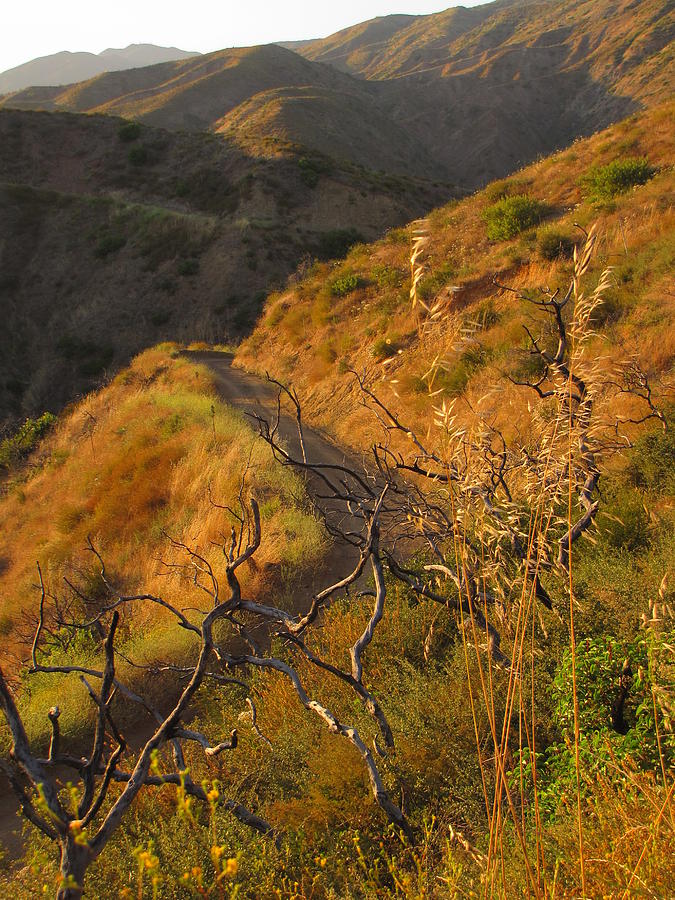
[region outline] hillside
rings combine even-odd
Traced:
[[[599,0],[540,2],[536,0],[500,0],[469,9],[458,7],[431,16],[393,16],[367,22],[323,40],[295,46],[295,52],[280,45],[222,51],[193,59],[120,73],[110,73],[67,88],[34,88],[4,98],[4,105],[120,115],[169,129],[220,130],[251,147],[271,139],[295,141],[368,168],[446,180],[470,189],[508,172],[667,96],[673,85],[673,23],[668,0]]]
[[[66,51],[35,59],[0,73],[0,95],[21,90],[33,86],[57,86],[70,84],[91,78],[104,72],[148,66],[198,55],[197,53],[184,51],[174,47],[168,48],[147,44],[134,44],[122,49],[109,48],[98,54]]]
[[[673,292],[673,107],[670,103],[633,117],[492,185],[473,196],[434,211],[425,222],[424,278],[420,283],[420,296],[429,306],[438,303],[450,322],[419,335],[417,315],[411,308],[409,294],[411,229],[396,229],[373,245],[355,248],[342,262],[318,265],[306,280],[269,298],[258,326],[237,352],[239,365],[292,382],[307,402],[306,412],[343,442],[359,445],[369,425],[353,379],[346,370],[366,371],[381,386],[388,400],[405,408],[408,418],[424,433],[430,412],[424,378],[435,358],[446,361],[433,387],[440,392],[436,402],[465,396],[475,403],[507,371],[518,369],[518,354],[510,344],[520,332],[526,310],[491,282],[495,275],[501,284],[530,289],[564,286],[570,270],[570,248],[582,233],[576,226],[599,222],[602,250],[593,270],[596,278],[604,265],[614,266],[611,294],[600,324],[598,352],[634,353],[648,373],[672,388],[675,356]],[[624,157],[646,158],[655,171],[648,183],[600,200],[594,197],[583,176]],[[508,239],[489,239],[484,215],[503,198],[524,195],[542,205],[534,220]],[[515,414],[507,402],[495,408],[497,419],[507,421]],[[462,343],[461,332],[477,321],[473,342]],[[558,255],[554,247],[557,239],[568,249]],[[347,318],[352,325],[347,333],[340,325]],[[335,417],[336,397],[340,400],[341,416]],[[515,406],[517,419],[524,415],[522,405]]]
[[[189,731],[173,727],[147,767],[150,779],[83,880],[88,898],[219,896],[373,900],[489,898],[669,896],[673,877],[673,583],[675,516],[674,368],[675,358],[673,101],[631,116],[466,198],[438,208],[423,223],[390,230],[382,239],[353,247],[344,260],[317,262],[299,279],[267,298],[261,320],[237,353],[238,366],[279,377],[297,389],[306,423],[321,426],[372,468],[376,458],[397,469],[389,484],[391,520],[377,528],[374,509],[389,499],[374,479],[370,506],[338,469],[334,490],[347,497],[349,535],[372,565],[372,588],[333,592],[315,620],[274,617],[274,606],[316,610],[318,593],[300,590],[307,571],[321,568],[336,555],[307,504],[306,482],[278,464],[240,416],[221,402],[213,376],[167,344],[145,352],[106,386],[67,409],[32,455],[11,470],[0,506],[5,545],[0,562],[0,623],[7,670],[36,753],[48,746],[51,706],[58,702],[67,752],[78,753],[97,706],[65,663],[103,670],[112,642],[110,594],[85,548],[90,535],[117,590],[130,593],[117,636],[118,676],[162,709],[196,672],[197,638],[187,625],[221,609],[222,643],[208,658],[214,677],[189,709]],[[30,828],[25,861],[0,873],[0,887],[19,900],[52,893],[64,884],[53,839]],[[240,569],[245,599],[209,594],[210,573],[231,586],[223,550],[240,525],[249,489],[260,501],[263,541]],[[126,697],[111,693],[108,716],[128,733],[130,746],[110,728],[104,759],[133,758],[156,723],[140,729]],[[64,831],[84,845],[130,783],[123,776],[84,823],[77,809],[78,786],[59,783],[69,815]],[[25,665],[40,596],[35,587],[35,559],[41,560],[48,588],[48,620],[38,658],[59,671],[29,672]],[[271,825],[275,840],[246,827],[238,802]],[[400,418],[363,402],[354,374]],[[573,277],[572,306],[558,306],[558,323],[540,305],[563,297]],[[386,819],[383,799],[401,806],[408,832]],[[411,306],[411,241],[418,236],[415,301]],[[576,542],[568,530],[588,506],[592,511]],[[176,605],[183,617],[176,628],[157,595]],[[8,762],[9,730],[0,723],[0,753]],[[662,417],[648,416],[645,385]],[[329,495],[333,469],[323,470],[321,485]],[[250,634],[266,621],[265,641]],[[384,747],[380,714],[391,729]],[[202,785],[201,804],[187,788]],[[566,543],[567,564],[554,562]]]
[[[255,156],[221,136],[173,133],[108,117],[0,110],[0,309],[6,326],[0,339],[0,422],[58,409],[142,349],[162,339],[232,341],[251,329],[266,291],[284,282],[306,255],[335,256],[360,235],[371,238],[429,208],[449,191],[408,179],[386,179],[277,141]]]

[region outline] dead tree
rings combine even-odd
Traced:
[[[593,527],[599,506],[598,490],[602,459],[630,444],[619,426],[657,419],[666,427],[665,418],[655,404],[649,380],[633,359],[623,366],[588,358],[584,351],[593,332],[593,318],[610,283],[610,270],[603,272],[594,290],[586,296],[581,284],[594,256],[597,234],[592,228],[575,260],[573,277],[566,292],[542,290],[536,295],[494,282],[534,309],[546,332],[541,338],[525,325],[530,347],[525,352],[536,359],[541,375],[531,380],[508,379],[536,396],[530,433],[507,438],[489,414],[471,412],[459,419],[453,405],[444,401],[433,408],[434,427],[424,438],[375,392],[372,378],[354,371],[360,398],[379,423],[382,436],[370,449],[370,461],[356,477],[348,467],[318,466],[290,453],[278,436],[281,398],[286,395],[292,402],[303,449],[301,408],[296,392],[270,379],[279,389],[277,413],[271,420],[256,416],[261,434],[281,462],[311,475],[316,485],[314,494],[330,531],[358,544],[359,533],[348,533],[325,512],[344,503],[351,509],[370,509],[381,496],[380,520],[382,537],[380,553],[391,577],[406,585],[413,594],[452,610],[472,642],[486,650],[496,664],[507,668],[512,662],[500,647],[508,603],[538,602],[558,615],[544,582],[567,575],[573,545]],[[647,406],[645,415],[629,419],[615,415],[614,400],[626,392]],[[414,568],[406,561],[420,549],[427,556],[428,564]]]
[[[369,508],[362,504],[359,514],[364,524],[356,567],[340,580],[314,595],[299,615],[243,596],[236,571],[254,556],[261,543],[260,515],[254,498],[242,503],[239,524],[221,550],[226,558],[227,594],[223,594],[210,562],[197,550],[173,540],[173,547],[184,554],[184,562],[169,564],[190,577],[195,588],[208,597],[209,610],[181,609],[148,592],[128,596],[117,592],[94,545],[88,547],[100,564],[100,576],[109,597],[91,618],[67,619],[57,597],[48,592],[40,572],[41,593],[38,623],[32,644],[30,672],[55,676],[78,673],[97,712],[90,753],[81,757],[63,752],[57,706],[47,711],[52,736],[47,756],[41,756],[31,747],[11,689],[0,671],[0,705],[13,736],[10,757],[3,765],[27,819],[59,847],[61,882],[56,895],[61,900],[81,897],[87,868],[103,851],[141,790],[179,784],[188,795],[206,802],[205,790],[193,781],[186,769],[185,744],[201,747],[207,760],[238,747],[237,730],[214,744],[205,735],[186,726],[186,718],[200,691],[209,683],[222,692],[233,691],[253,709],[255,731],[255,709],[247,679],[256,668],[276,672],[290,681],[301,704],[331,731],[354,745],[368,774],[373,797],[390,822],[412,838],[409,822],[387,792],[373,753],[355,726],[340,721],[320,699],[310,695],[292,659],[295,654],[328,678],[335,678],[352,689],[373,719],[385,749],[393,746],[393,734],[380,704],[363,682],[363,657],[383,613],[386,595],[380,546],[380,516],[386,488]],[[133,611],[140,605],[158,605],[173,619],[175,626],[194,634],[196,661],[190,665],[155,665],[150,671],[170,671],[182,685],[176,703],[168,713],[163,713],[119,679],[117,661],[131,662],[116,645],[123,616],[133,630]],[[345,671],[321,658],[306,641],[323,607],[336,595],[355,583],[368,566],[374,578],[372,613],[364,630],[351,648],[351,671]],[[42,641],[49,616],[63,629],[100,629],[104,662],[100,669],[76,665],[54,665],[42,661]],[[154,732],[141,748],[133,753],[115,721],[115,698],[136,704],[140,711],[154,720]],[[270,824],[223,791],[218,802],[244,824],[261,833],[276,837]],[[291,660],[276,656],[254,637],[251,623],[261,623],[284,640]],[[80,787],[75,809],[65,797],[60,777],[67,769]],[[158,771],[158,750],[170,748],[172,761],[166,771]],[[248,652],[234,652],[232,637]],[[376,752],[386,753],[376,740]]]

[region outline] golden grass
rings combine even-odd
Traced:
[[[439,355],[452,363],[460,357],[456,347],[461,330],[479,317],[486,303],[491,303],[498,317],[476,336],[491,359],[469,373],[465,396],[475,400],[497,381],[501,382],[497,424],[508,429],[515,417],[527,416],[527,397],[505,384],[502,377],[512,346],[522,346],[522,324],[531,312],[493,286],[492,275],[515,288],[557,287],[568,282],[572,264],[565,260],[548,262],[538,255],[534,231],[497,244],[487,241],[482,215],[495,191],[490,187],[463,201],[435,210],[428,218],[423,271],[432,275],[447,264],[453,273],[448,284],[427,300],[427,305],[442,304],[447,315],[442,326],[417,333],[419,304],[412,310],[407,287],[396,290],[377,277],[382,268],[401,273],[409,270],[412,230],[404,241],[396,231],[371,246],[355,248],[342,264],[317,266],[305,281],[274,297],[252,336],[240,346],[235,363],[257,372],[268,368],[275,376],[292,381],[305,401],[306,416],[354,447],[371,441],[374,422],[359,405],[347,368],[370,370],[384,399],[406,408],[410,423],[424,433],[429,424],[427,404],[418,401],[419,379]],[[541,229],[552,227],[582,239],[574,222],[586,227],[597,220],[602,239],[589,280],[609,265],[615,267],[616,289],[607,302],[617,304],[616,317],[608,312],[597,343],[599,353],[635,355],[652,377],[671,378],[675,339],[675,305],[672,270],[674,259],[672,236],[675,227],[672,117],[675,107],[672,102],[631,118],[525,169],[504,181],[502,189],[526,192],[549,205],[553,212]],[[600,206],[585,199],[579,177],[593,165],[602,165],[627,153],[646,157],[659,171],[650,182]],[[328,297],[325,283],[347,270],[364,278],[368,286],[343,298]],[[393,334],[404,336],[405,351],[392,361],[378,362],[371,351],[376,340]],[[349,343],[335,345],[334,332],[349,334]],[[324,347],[336,345],[337,357],[333,363],[327,358]],[[341,399],[341,416],[335,417],[335,396]],[[631,276],[631,264],[642,270]]]
[[[111,578],[122,590],[146,589],[181,605],[194,605],[199,601],[181,580],[163,576],[159,558],[173,559],[167,535],[206,551],[213,558],[216,577],[224,578],[224,557],[218,550],[234,521],[227,512],[212,507],[208,489],[218,504],[235,506],[247,460],[246,484],[262,503],[264,539],[254,567],[242,574],[245,590],[262,589],[266,565],[289,562],[300,568],[314,563],[324,550],[321,527],[313,517],[297,507],[304,490],[300,481],[273,461],[266,445],[258,439],[239,414],[219,402],[207,371],[179,357],[167,346],[145,351],[107,387],[86,398],[63,415],[54,434],[31,463],[25,480],[17,479],[0,502],[0,521],[7,537],[0,580],[0,614],[8,641],[20,656],[26,650],[17,647],[16,624],[36,607],[36,561],[40,562],[51,592],[63,591],[62,577],[91,581],[95,559],[85,549],[88,535],[103,555]],[[156,611],[138,612],[144,629],[152,629],[158,620]]]

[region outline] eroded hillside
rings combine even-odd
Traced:
[[[371,237],[427,209],[448,190],[405,178],[386,179],[293,146],[274,144],[265,155],[249,154],[221,136],[172,133],[108,117],[6,110],[0,110],[0,307],[6,327],[0,340],[0,421],[57,409],[143,348],[163,339],[232,341],[252,328],[266,291],[285,280],[307,255],[330,257],[341,254],[358,236]]]

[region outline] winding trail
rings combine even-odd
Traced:
[[[232,354],[216,351],[185,351],[183,355],[194,362],[206,366],[212,374],[221,399],[247,416],[260,416],[271,419],[277,415],[277,388],[262,379],[232,367]],[[328,585],[353,569],[358,558],[358,551],[348,543],[335,541],[319,566],[302,577],[294,585],[299,601],[296,608],[302,608],[315,590]],[[18,805],[4,775],[0,774],[0,846],[6,850],[9,861],[18,861],[22,855],[21,821],[17,815]],[[310,462],[322,465],[346,465],[363,472],[363,463],[342,449],[321,432],[303,425],[303,434],[307,458]],[[278,431],[279,436],[293,455],[302,458],[296,418],[285,411],[282,405]],[[306,478],[306,487],[310,496],[326,510],[326,503],[318,499],[322,485],[319,479],[310,475]],[[328,509],[329,514],[339,515],[341,527],[349,528],[351,517],[342,511]],[[360,524],[354,519],[354,527]]]

